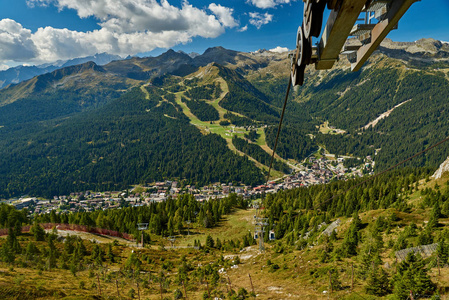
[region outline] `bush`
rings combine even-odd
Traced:
[[[128,291],[127,296],[132,299],[135,297],[135,290],[132,288]]]
[[[270,267],[269,273],[270,272],[274,272],[280,268],[278,264],[272,264]]]
[[[181,299],[183,298],[183,294],[181,290],[180,289],[176,289],[174,292],[174,299]]]

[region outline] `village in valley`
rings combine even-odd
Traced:
[[[312,156],[307,158],[303,163],[296,165],[296,171],[289,175],[269,181],[267,185],[261,185],[254,187],[230,183],[216,183],[201,187],[190,185],[181,186],[179,182],[167,180],[144,185],[140,185],[126,191],[113,191],[97,192],[89,191],[72,193],[68,195],[58,195],[50,199],[24,196],[20,198],[6,200],[2,201],[13,205],[18,209],[28,208],[30,215],[49,213],[53,211],[57,213],[66,212],[74,212],[116,209],[123,207],[148,205],[152,203],[164,201],[169,197],[175,198],[179,195],[186,194],[194,195],[195,199],[200,202],[225,197],[232,193],[245,198],[255,199],[260,198],[263,192],[270,193],[318,184],[324,184],[334,180],[350,179],[373,173],[374,162],[370,156],[363,159],[336,157],[332,155]],[[358,167],[345,167],[344,163],[346,159],[358,160]]]

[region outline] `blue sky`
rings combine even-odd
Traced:
[[[278,47],[294,48],[297,27],[302,23],[303,0],[217,0],[213,1],[197,0],[89,0],[0,0],[0,69],[19,64],[37,64],[91,55],[103,52],[124,56],[131,55],[157,55],[170,48],[187,52],[196,52],[201,53],[209,47],[218,46],[241,51],[254,51],[258,49],[274,49]],[[422,0],[414,4],[401,20],[398,29],[390,33],[389,38],[398,41],[410,41],[430,37],[444,41],[449,41],[449,0]]]

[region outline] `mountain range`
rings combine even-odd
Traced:
[[[16,84],[34,77],[40,75],[62,68],[80,64],[90,61],[94,62],[99,65],[104,65],[114,60],[121,60],[122,58],[120,56],[104,53],[93,55],[81,58],[77,58],[69,60],[62,61],[62,60],[56,62],[35,66],[24,66],[22,65],[10,68],[6,70],[0,71],[0,89],[5,87],[11,84]]]
[[[268,164],[262,157],[271,153],[289,76],[289,60],[286,53],[263,51],[247,53],[217,47],[208,49],[201,55],[192,56],[171,50],[157,57],[133,58],[112,61],[103,65],[90,61],[64,67],[0,89],[0,174],[0,199],[25,194],[50,196],[88,189],[104,190],[120,189],[135,184],[173,178],[187,184],[207,184],[213,182],[240,182],[252,185],[262,183]],[[322,71],[307,68],[305,85],[290,94],[285,123],[278,148],[278,175],[288,171],[281,164],[299,162],[320,148],[331,153],[362,158],[372,156],[379,171],[433,144],[449,134],[447,103],[448,96],[449,45],[435,40],[424,39],[411,43],[398,43],[387,39],[359,72],[350,73],[348,60],[343,55],[334,69]],[[409,167],[424,166],[436,168],[449,153],[446,144],[408,163]],[[247,141],[251,147],[242,148],[233,137]],[[325,124],[330,130],[322,130]]]

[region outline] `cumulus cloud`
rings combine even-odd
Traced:
[[[10,19],[4,19],[0,21],[0,59],[7,60],[26,60],[30,59],[34,57],[37,50],[32,39],[32,35],[31,30],[26,29],[22,27],[22,25]]]
[[[157,1],[153,0],[98,0],[94,1],[90,0],[29,0],[37,5],[44,3],[51,3],[60,9],[68,8],[76,10],[79,18],[95,17],[101,21],[100,26],[113,32],[122,33],[132,33],[142,31],[149,31],[153,33],[157,33],[165,31],[187,31],[191,33],[196,32],[201,36],[206,37],[215,37],[223,32],[223,27],[233,27],[232,9],[227,8],[220,5],[210,5],[210,9],[219,16],[221,22],[223,20],[223,26],[214,15],[209,15],[203,10],[194,7],[186,1],[183,1],[181,9],[172,5],[166,0]]]
[[[281,53],[288,52],[289,50],[289,49],[285,47],[277,46],[278,47],[269,50],[270,52]]]
[[[289,4],[287,3],[298,1],[296,0],[247,0],[247,3],[249,3],[257,7],[262,9],[273,8],[278,5],[283,4]]]
[[[254,25],[257,29],[260,29],[262,25],[265,25],[271,22],[273,17],[273,15],[268,13],[262,14],[255,12],[251,12],[249,13],[250,17],[250,21],[249,19],[250,24]]]
[[[208,6],[209,12],[204,9],[196,8],[187,1],[183,1],[180,7],[171,5],[167,0],[51,0],[27,0],[28,6],[56,6],[59,10],[68,9],[74,9],[80,18],[94,17],[99,20],[100,29],[86,32],[75,31],[50,27],[40,28],[33,33],[15,21],[8,19],[0,20],[0,61],[16,61],[47,62],[57,60],[90,55],[103,52],[121,55],[131,55],[152,50],[156,48],[166,48],[191,41],[193,37],[215,38],[224,33],[227,28],[233,28],[239,25],[233,17],[233,9],[212,3]]]
[[[213,3],[212,2],[209,6],[209,10],[210,10],[218,17],[220,22],[226,27],[232,28],[238,26],[238,24],[232,15],[233,11],[233,8],[229,8]]]

